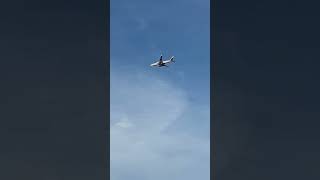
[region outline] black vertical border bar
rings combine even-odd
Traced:
[[[2,102],[0,120],[1,149],[0,153],[1,167],[0,179],[65,179],[72,180],[81,177],[85,179],[89,176],[93,176],[92,180],[110,180],[110,99],[110,19],[110,0],[80,1],[45,1],[34,0],[11,2],[7,1],[0,5],[2,16],[2,26],[1,31],[4,38],[0,44],[3,48],[0,57],[4,60],[1,65],[1,98]],[[84,27],[84,32],[88,31],[86,27],[88,20],[94,20],[93,25],[97,34],[92,34],[98,53],[99,59],[92,61],[83,60],[79,66],[83,66],[87,63],[98,63],[90,66],[91,70],[97,66],[98,71],[94,72],[90,80],[90,86],[97,86],[89,90],[80,93],[76,92],[73,98],[81,98],[88,99],[92,97],[99,98],[88,102],[95,106],[98,115],[92,119],[82,121],[80,125],[94,123],[88,128],[94,128],[94,133],[85,134],[79,130],[72,132],[73,128],[77,130],[77,119],[86,109],[84,105],[80,109],[71,106],[81,101],[71,102],[72,98],[65,100],[62,96],[73,94],[70,89],[84,86],[80,80],[73,86],[57,81],[65,78],[60,76],[67,74],[67,78],[73,78],[82,72],[71,69],[76,61],[62,56],[65,51],[63,46],[73,44],[64,44],[59,34],[67,35],[75,27]],[[86,45],[86,34],[77,32],[79,36],[73,36],[74,40],[82,45],[70,48],[75,52],[79,47],[81,53],[88,56],[93,55],[83,50]],[[49,48],[42,48],[42,43],[51,40],[52,47],[59,50],[56,55],[58,60],[65,58],[56,64],[45,58],[54,51]],[[69,171],[67,166],[71,167],[71,163],[66,165],[62,163],[72,159],[76,163],[80,162],[80,166],[73,169],[79,169],[84,167],[84,171]],[[90,156],[92,151],[96,152],[94,148],[98,149],[96,156],[89,160],[87,164],[82,164],[80,155]],[[95,147],[89,147],[89,150],[79,153],[77,148],[88,146],[84,142],[88,142]],[[76,25],[59,23],[64,20],[69,23],[73,17]],[[71,16],[73,7],[76,15]],[[81,25],[80,17],[85,17]],[[70,108],[74,108],[73,113],[69,112]],[[60,27],[53,27],[55,22]],[[57,105],[67,105],[61,108]],[[55,70],[62,70],[57,74]],[[74,156],[71,151],[76,151]],[[53,21],[52,25],[48,19]],[[95,80],[100,82],[94,84]],[[92,144],[88,139],[93,140]],[[96,10],[92,14],[91,10]],[[67,71],[68,67],[72,70]],[[91,92],[96,93],[92,96]],[[62,118],[66,119],[63,123]],[[64,126],[67,122],[68,126]]]
[[[212,0],[211,2],[210,0],[210,153],[210,168],[211,170],[210,175],[210,179],[212,180],[216,180],[216,170],[217,166],[216,157],[216,148],[217,150],[216,143],[216,123],[215,113],[216,101],[215,96],[216,88],[215,84],[216,74],[216,62],[216,55],[215,46],[216,48],[215,39],[215,18],[216,0]]]
[[[106,67],[106,72],[105,77],[107,77],[106,80],[105,84],[106,88],[106,126],[105,124],[106,130],[107,141],[106,144],[106,161],[107,165],[106,172],[106,179],[110,179],[110,1],[112,0],[103,0],[105,3],[105,15],[106,19],[105,36],[106,46],[105,44],[106,56],[106,64],[105,69]]]

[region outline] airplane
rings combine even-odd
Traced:
[[[174,57],[173,55],[169,60],[164,60],[163,62],[162,57],[163,57],[161,53],[160,59],[156,62],[149,65],[151,66],[164,67],[168,67],[166,64],[173,62],[175,62]]]

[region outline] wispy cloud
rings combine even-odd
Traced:
[[[182,89],[170,82],[160,78],[151,73],[143,73],[125,72],[113,69],[111,73],[111,158],[111,180],[124,180],[129,179],[136,180],[159,180],[168,179],[173,180],[190,179],[209,179],[209,158],[210,154],[209,143],[209,137],[202,136],[198,136],[196,131],[183,131],[183,128],[169,128],[177,124],[183,124],[191,121],[195,122],[200,121],[209,121],[209,111],[205,110],[201,111],[191,111],[202,106],[193,103],[188,100],[188,94]],[[208,132],[209,128],[203,130]],[[187,113],[191,117],[186,117]],[[199,117],[200,120],[194,118]],[[196,122],[192,125],[196,126]]]

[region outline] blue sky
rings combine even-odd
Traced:
[[[163,1],[147,0],[111,0],[111,85],[111,180],[142,179],[168,179],[172,180],[185,179],[209,179],[209,159],[210,155],[209,142],[210,117],[209,108],[210,53],[209,18],[209,0],[170,0]],[[171,64],[169,68],[152,68],[148,65],[159,58],[161,52],[165,59],[171,56],[176,56],[176,63]]]

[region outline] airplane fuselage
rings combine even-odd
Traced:
[[[157,62],[152,64],[149,66],[153,66],[162,67],[167,66],[166,63],[161,62],[163,63]]]
[[[162,56],[161,56],[159,61],[156,62],[152,64],[149,65],[151,66],[164,67],[168,67],[166,64],[173,62],[174,62],[173,57],[174,59],[173,55],[169,60],[162,61]]]

